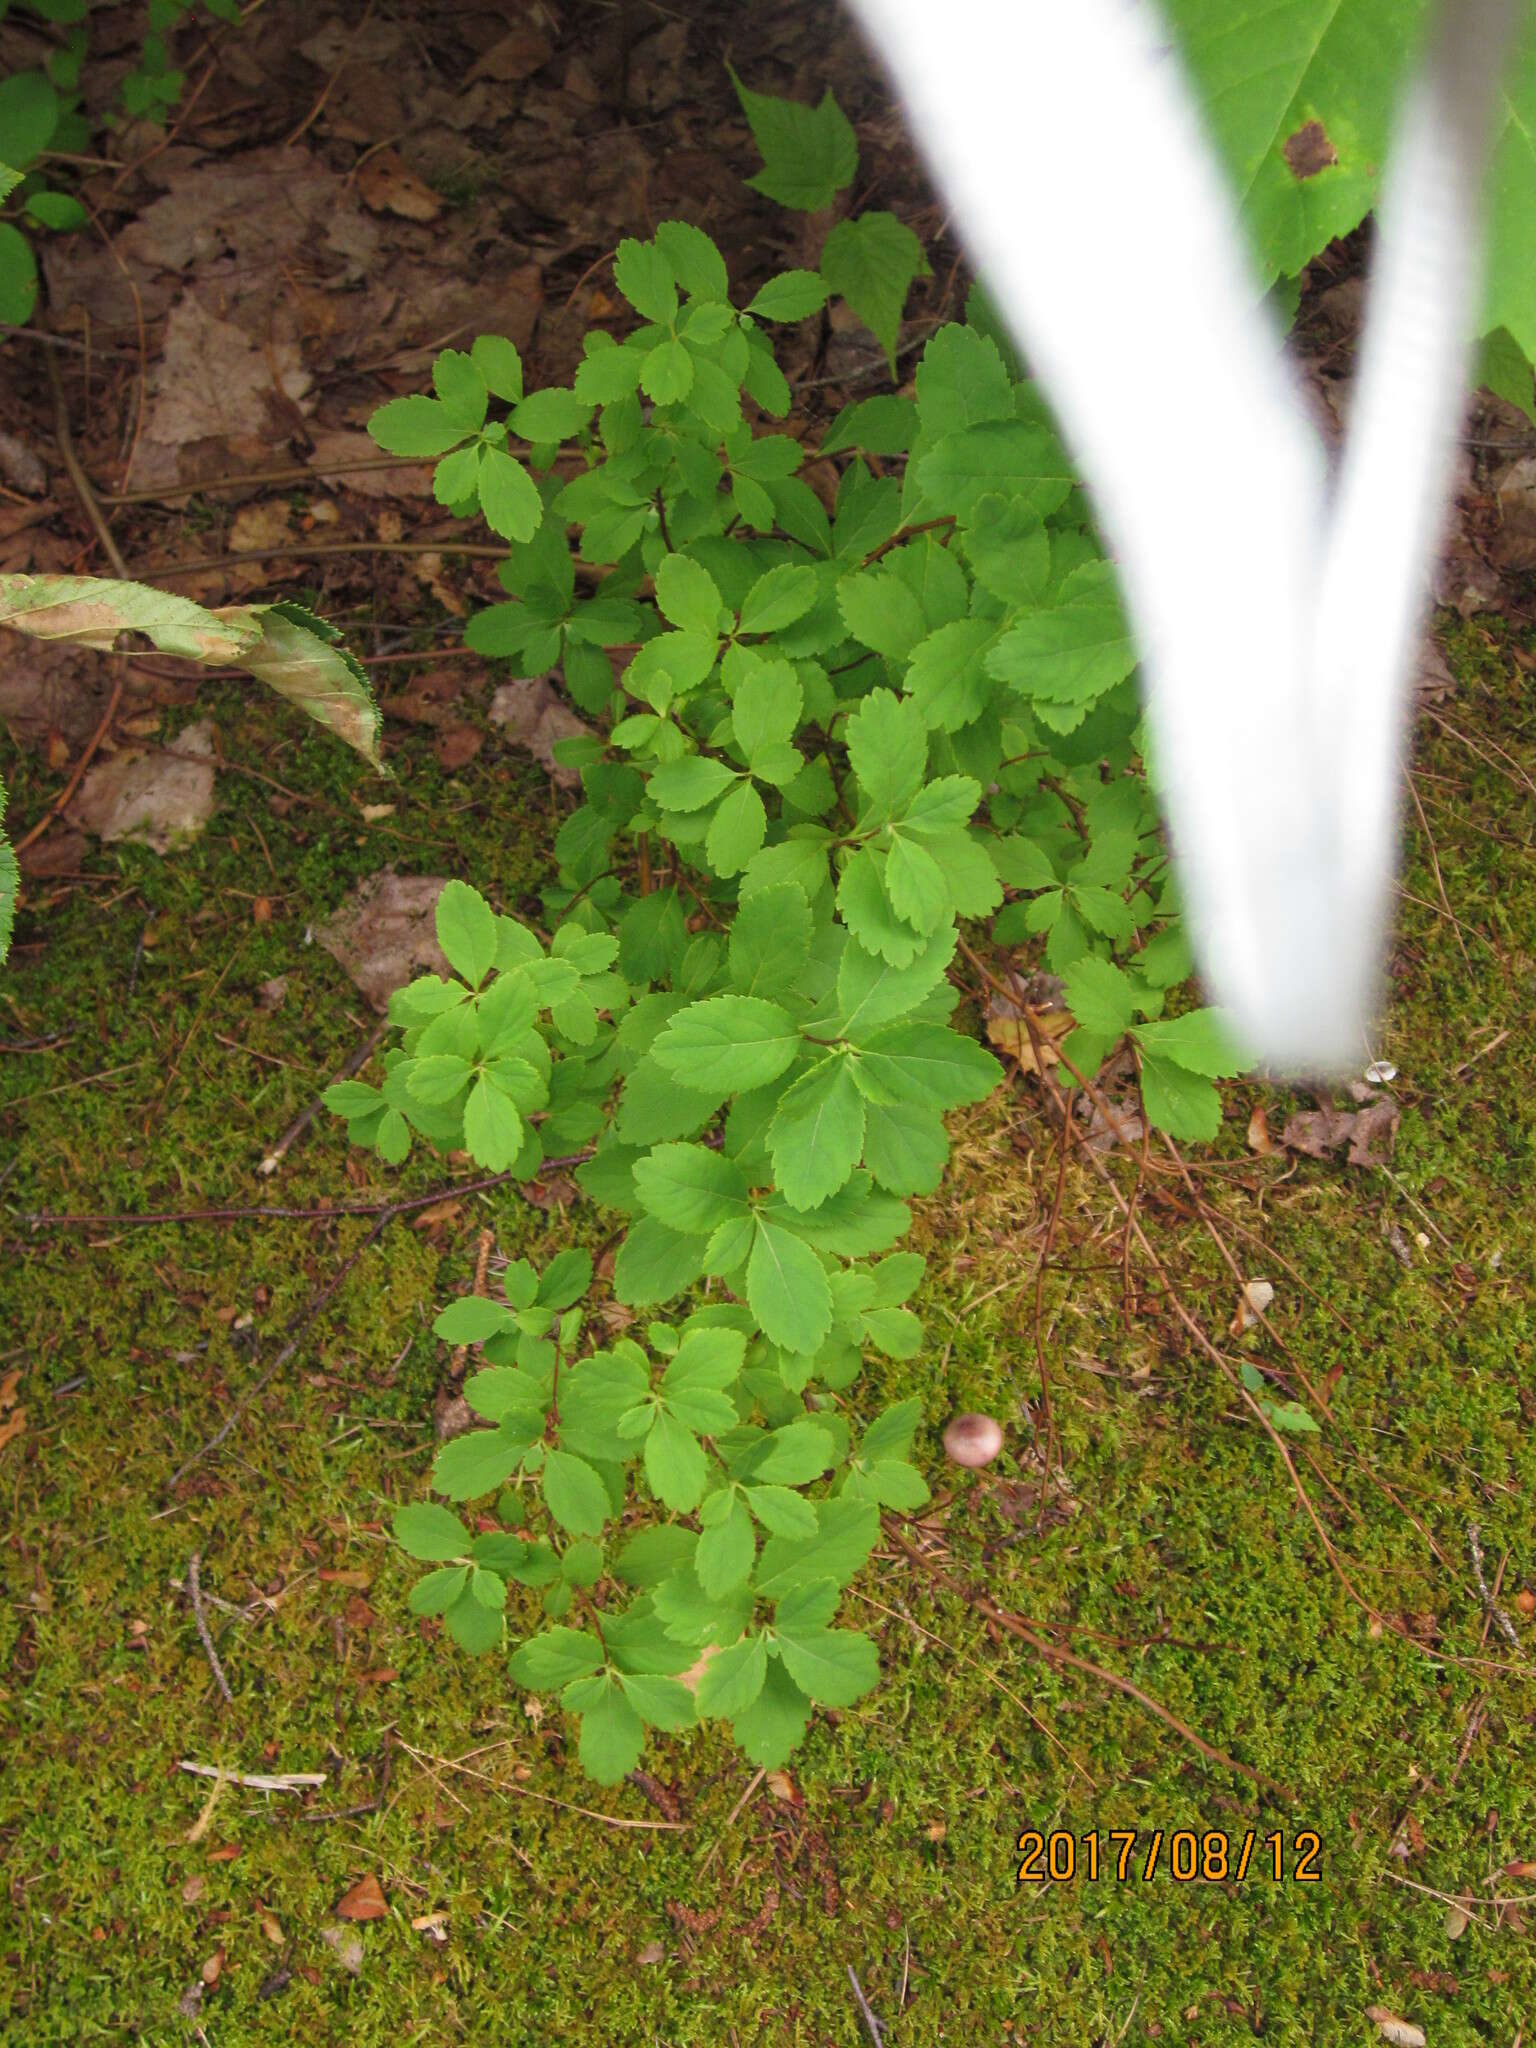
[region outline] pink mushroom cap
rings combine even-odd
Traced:
[[[966,1468],[980,1468],[990,1463],[997,1457],[1003,1446],[1003,1432],[998,1422],[990,1416],[978,1413],[963,1413],[953,1418],[946,1427],[943,1440],[946,1455],[953,1462]]]

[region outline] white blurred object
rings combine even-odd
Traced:
[[[1375,1006],[1389,905],[1410,666],[1444,511],[1480,287],[1481,188],[1515,0],[1444,0],[1402,115],[1378,213],[1377,253],[1345,454],[1333,477],[1251,272],[1231,192],[1205,136],[1165,26],[1141,0],[854,0],[981,270],[1079,456],[1112,547],[1140,646],[1157,768],[1201,970],[1249,1048],[1278,1071],[1314,1073],[1353,1067]]]

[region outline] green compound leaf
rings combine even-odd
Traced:
[[[449,880],[442,889],[435,910],[435,926],[438,942],[454,971],[473,988],[478,988],[495,963],[498,939],[496,916],[479,892],[460,880]]]
[[[854,1631],[831,1629],[807,1629],[791,1633],[776,1627],[775,1638],[786,1672],[811,1700],[833,1707],[850,1707],[877,1683],[879,1675],[878,1653],[872,1639]]]
[[[840,295],[882,344],[894,378],[896,341],[907,294],[915,278],[932,274],[920,242],[909,228],[888,211],[870,211],[835,225],[824,243],[819,268],[829,291]]]
[[[732,1735],[749,1762],[767,1771],[782,1766],[804,1738],[812,1704],[794,1683],[779,1659],[770,1659],[764,1684],[754,1703],[732,1718]]]
[[[865,1124],[865,1102],[855,1078],[852,1056],[832,1053],[792,1085],[781,1098],[767,1137],[777,1185],[789,1206],[803,1210],[816,1208],[845,1184],[862,1155]]]
[[[617,288],[643,318],[665,327],[677,316],[678,302],[672,266],[665,252],[654,243],[625,238],[619,245],[614,265],[614,277]]]
[[[537,530],[543,517],[543,506],[537,488],[524,465],[504,450],[482,445],[478,481],[478,491],[482,513],[494,533],[516,542],[528,542]]]
[[[815,1251],[799,1237],[760,1216],[747,1269],[747,1298],[752,1311],[770,1341],[791,1352],[812,1355],[820,1348],[832,1326],[832,1297],[827,1275]]]
[[[700,1716],[730,1718],[745,1712],[762,1691],[767,1675],[768,1663],[766,1645],[762,1635],[752,1634],[719,1651],[707,1664],[697,1685],[696,1702]]]
[[[742,1093],[773,1081],[788,1067],[801,1047],[800,1035],[789,1013],[781,1006],[756,997],[725,995],[694,1003],[671,1019],[651,1049],[657,1063],[678,1081],[698,1093]]]
[[[436,1503],[415,1503],[398,1510],[393,1525],[395,1538],[411,1557],[424,1561],[438,1562],[465,1556],[469,1551],[470,1538],[458,1517]]]
[[[1143,1052],[1174,1063],[1202,1076],[1216,1078],[1234,1075],[1242,1071],[1247,1062],[1234,1037],[1224,1013],[1216,1008],[1201,1008],[1171,1020],[1152,1022],[1138,1026],[1134,1034]]]
[[[746,181],[754,189],[778,203],[797,210],[816,212],[830,205],[837,192],[854,180],[859,156],[854,131],[828,88],[817,107],[748,90],[732,69],[731,79],[764,162],[762,170]]]
[[[1221,1121],[1220,1096],[1212,1082],[1167,1059],[1144,1054],[1139,1065],[1143,1105],[1149,1122],[1175,1138],[1193,1142],[1208,1142],[1218,1134]]]

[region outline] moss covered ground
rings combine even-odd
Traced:
[[[389,792],[300,721],[225,684],[201,692],[231,771],[205,837],[169,859],[132,847],[92,853],[84,880],[35,887],[0,987],[0,1386],[17,1373],[0,1467],[7,1523],[0,1661],[1,2040],[18,2042],[605,2043],[701,2048],[867,2041],[850,1971],[889,2043],[1379,2042],[1372,2006],[1420,2026],[1434,2048],[1521,2042],[1536,2011],[1536,1803],[1532,1337],[1536,1116],[1526,1067],[1536,983],[1535,742],[1515,634],[1455,629],[1458,692],[1422,725],[1391,1016],[1370,1054],[1395,1061],[1402,1126],[1387,1169],[1254,1155],[1244,1138],[1256,1104],[1277,1134],[1299,1097],[1235,1086],[1221,1140],[1182,1176],[1156,1151],[1109,1162],[1163,1270],[1160,1279],[1098,1177],[1069,1164],[1037,1313],[1059,1469],[1043,1471],[1035,1274],[1059,1186],[1053,1126],[1029,1083],[1004,1091],[959,1126],[952,1176],[919,1218],[930,1350],[915,1367],[873,1366],[858,1402],[921,1392],[937,1507],[913,1536],[950,1584],[892,1546],[858,1582],[885,1681],[857,1710],[819,1718],[787,1781],[763,1783],[713,1734],[660,1739],[645,1759],[655,1782],[602,1792],[584,1782],[549,1712],[405,1613],[409,1571],[383,1535],[393,1505],[422,1493],[446,1360],[429,1321],[471,1272],[483,1228],[510,1254],[596,1234],[592,1216],[500,1192],[392,1223],[217,1452],[172,1478],[281,1352],[285,1328],[368,1232],[367,1220],[37,1229],[31,1213],[381,1199],[450,1177],[427,1159],[392,1177],[323,1116],[268,1183],[256,1162],[372,1027],[355,990],[305,931],[378,865],[468,875],[509,908],[534,906],[552,801],[539,773],[495,744],[453,778],[407,741]],[[1218,1346],[1327,1403],[1322,1433],[1290,1444],[1332,1557],[1274,1446],[1178,1317],[1173,1297]],[[1278,1790],[1210,1760],[1140,1702],[997,1627],[965,1589],[1124,1680]],[[955,1487],[938,1454],[942,1421],[963,1406],[1001,1417],[1009,1450],[992,1476]],[[1171,1835],[1255,1837],[1244,1877],[1172,1878]],[[1268,1331],[1227,1337],[1238,1289],[1214,1237],[1277,1288]],[[1075,1878],[1017,1885],[1023,1829],[1078,1837]],[[244,1772],[325,1772],[306,1798],[214,1785],[177,1769],[183,1757]],[[220,1700],[182,1588],[193,1553],[234,1706]],[[6,760],[15,819],[38,816],[55,785],[33,760]],[[364,1877],[383,1887],[388,1917],[353,1926],[335,1905]],[[1476,1585],[1471,1529],[1518,1653]],[[1313,1884],[1292,1874],[1302,1831],[1318,1836]],[[1143,1831],[1123,1881],[1108,1830]],[[274,1012],[254,992],[275,975],[291,982]]]

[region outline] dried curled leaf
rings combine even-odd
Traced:
[[[87,577],[37,576],[17,573],[0,576],[0,622],[47,641],[64,641],[109,651],[122,631],[143,633],[158,650],[204,663],[238,662],[262,635],[253,611],[239,609],[230,614],[215,614],[187,599],[137,583]]]
[[[12,574],[0,576],[0,623],[37,638],[110,650],[122,632],[142,633],[160,651],[202,663],[240,665],[309,714],[379,769],[380,715],[364,671],[340,645],[338,632],[300,605],[288,602],[210,610],[174,594],[136,583],[106,579]]]

